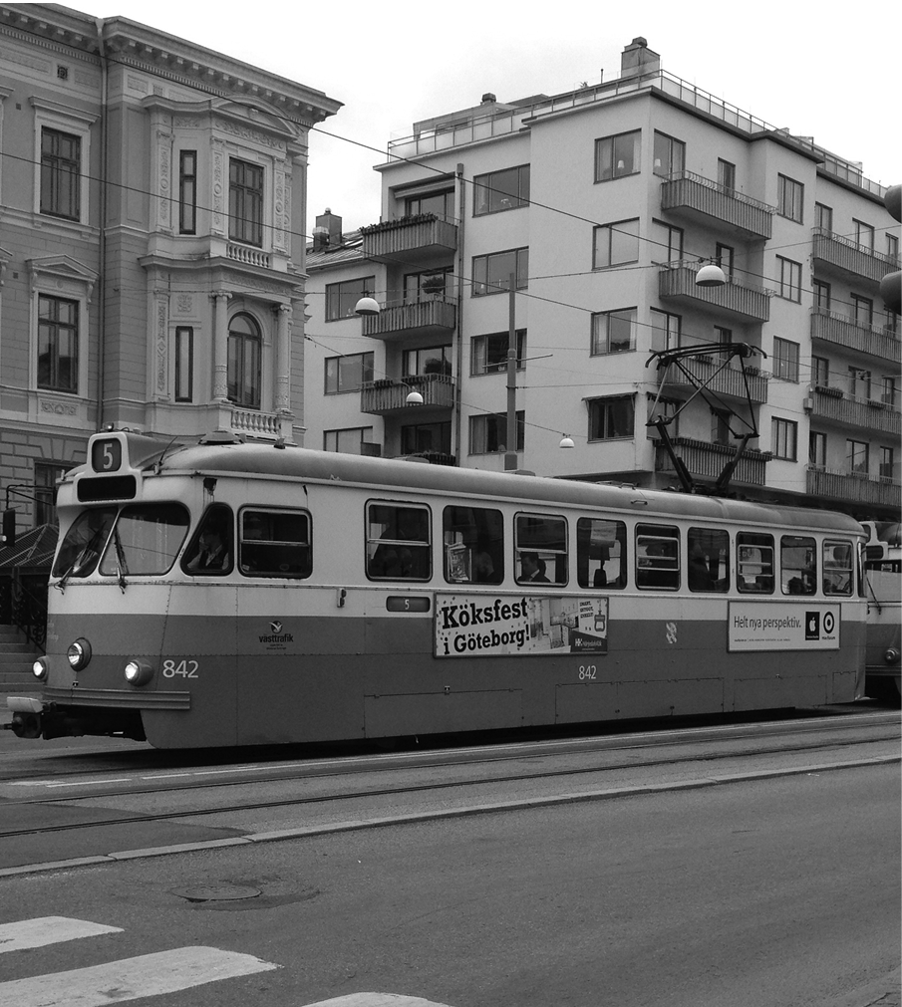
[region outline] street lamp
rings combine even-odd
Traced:
[[[559,448],[564,449],[570,449],[575,448],[575,442],[569,434],[564,434],[559,444]]]
[[[358,300],[355,306],[355,313],[361,317],[370,316],[378,316],[381,312],[381,307],[373,297],[365,296]],[[424,399],[422,394],[418,391],[414,389],[410,389],[406,399],[406,404],[413,406],[424,404]],[[409,387],[406,383],[401,382],[405,387]]]
[[[696,286],[707,288],[724,286],[726,283],[726,277],[723,271],[719,266],[712,262],[709,262],[701,266],[696,275],[695,282]]]

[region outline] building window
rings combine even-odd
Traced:
[[[433,192],[420,195],[407,197],[405,201],[405,215],[410,216],[431,213],[442,219],[454,219],[454,189],[448,189],[437,192]]]
[[[450,455],[451,451],[451,421],[441,422],[403,425],[400,429],[401,445],[401,453],[405,455],[421,454],[428,452],[440,453]]]
[[[809,465],[818,469],[826,469],[827,447],[827,438],[825,433],[819,432],[811,431],[809,435]]]
[[[364,454],[363,444],[372,443],[373,426],[339,429],[325,430],[323,437],[323,449],[327,451],[354,454]]]
[[[444,298],[451,273],[451,268],[442,268],[415,273],[404,274],[404,303],[419,303],[426,301]]]
[[[58,525],[58,518],[56,510],[56,491],[57,483],[72,466],[68,465],[35,461],[34,466],[34,527],[40,527],[47,524]]]
[[[715,341],[718,345],[728,347],[733,345],[733,333],[732,329],[715,325],[714,327],[715,337]]]
[[[886,236],[886,253],[889,258],[895,262],[898,262],[899,256],[899,237],[893,234],[887,233]]]
[[[654,220],[653,225],[655,237],[653,242],[655,246],[654,255],[654,262],[674,262],[682,260],[683,254],[684,231],[680,228],[675,227],[658,220]]]
[[[869,252],[873,252],[875,247],[875,228],[871,225],[853,218],[854,232],[854,237],[859,246]]]
[[[373,381],[374,365],[374,355],[372,351],[361,353],[330,357],[325,359],[325,394],[329,395],[353,392],[359,391],[363,383]]]
[[[592,314],[592,332],[591,355],[603,355],[630,351],[636,349],[636,330],[637,308],[626,308],[608,312]]]
[[[658,351],[678,348],[681,344],[681,316],[651,308],[652,332],[652,349]]]
[[[730,194],[735,188],[736,176],[736,165],[723,159],[718,159],[718,168],[717,181],[719,186]]]
[[[818,356],[812,356],[812,380],[815,386],[824,387],[829,387],[829,359]]]
[[[262,339],[258,325],[252,317],[242,313],[233,317],[229,325],[227,371],[227,394],[228,400],[238,405],[259,410],[261,403],[261,361]]]
[[[654,174],[661,176],[668,176],[683,171],[685,160],[685,143],[655,130],[654,137]]]
[[[604,440],[633,437],[634,433],[635,419],[635,401],[633,395],[594,399],[588,402],[589,417],[588,432],[588,440]]]
[[[800,347],[798,343],[778,337],[774,337],[774,356],[773,371],[774,377],[787,381],[798,383],[799,379],[799,355]]]
[[[803,204],[804,186],[799,182],[782,174],[778,174],[778,212],[781,216],[800,223],[803,223]]]
[[[880,448],[879,476],[884,479],[892,479],[894,474],[894,447],[882,446]]]
[[[898,340],[899,336],[899,314],[891,309],[887,309],[885,314],[884,333]]]
[[[446,345],[405,351],[403,357],[403,375],[408,376],[416,376],[434,374],[451,375],[452,371],[451,354],[451,347]]]
[[[831,285],[827,282],[816,279],[812,281],[814,307],[822,311],[829,311],[831,304]]]
[[[509,291],[511,274],[515,275],[515,284],[517,289],[527,288],[528,272],[528,248],[520,248],[507,251],[474,257],[472,273],[473,281],[472,296],[481,296]]]
[[[781,256],[776,256],[779,275],[779,287],[778,296],[798,303],[801,302],[801,285],[802,267],[800,263],[788,259]]]
[[[772,449],[774,457],[782,460],[797,461],[797,438],[798,424],[794,421],[777,418],[773,418],[772,435],[773,440]]]
[[[375,275],[326,285],[326,292],[325,321],[333,321],[355,316],[355,308],[357,303],[362,297],[374,297]]]
[[[506,445],[507,437],[507,418],[505,412],[495,414],[483,414],[471,416],[469,420],[469,454],[482,454],[493,453],[508,449]],[[525,442],[525,412],[519,409],[516,413],[517,439],[516,451],[523,451]]]
[[[192,327],[180,326],[175,329],[175,361],[174,390],[176,402],[193,402],[193,341],[194,331]]]
[[[639,258],[639,220],[637,218],[594,227],[593,268],[597,269],[637,262]]]
[[[869,328],[873,325],[873,300],[853,293],[851,297],[853,319],[856,325]]]
[[[263,246],[263,194],[264,172],[262,167],[231,157],[229,168],[229,212],[230,220],[229,235],[231,239],[256,246]]]
[[[197,152],[193,150],[182,150],[179,157],[179,234],[196,234],[197,164]]]
[[[80,189],[81,137],[49,128],[43,127],[41,133],[41,172],[40,213],[72,220],[80,220]]]
[[[37,384],[39,389],[76,394],[78,388],[79,302],[45,295],[38,295],[38,342]]]
[[[896,408],[897,386],[897,380],[895,376],[884,376],[882,382],[882,391],[881,396],[882,402]]]
[[[831,233],[833,229],[833,212],[832,208],[821,203],[816,202],[814,207],[815,215],[815,226]]]
[[[734,267],[734,248],[730,246],[718,242],[716,245],[716,251],[715,262],[722,270],[727,278],[732,278]]]
[[[866,476],[869,471],[869,446],[867,442],[864,442],[848,439],[846,443],[846,469],[851,473],[855,473]]]
[[[473,181],[474,189],[474,215],[480,215],[508,210],[528,205],[530,184],[530,166],[526,164],[512,168],[475,176]]]
[[[856,367],[849,367],[848,371],[849,377],[849,388],[850,396],[854,399],[858,399],[869,400],[871,393],[871,371]]]
[[[509,333],[503,332],[471,338],[471,375],[476,375],[499,372],[506,370],[509,345]],[[526,350],[526,329],[516,330],[517,354],[517,370],[525,368],[524,358]]]
[[[598,139],[595,143],[595,181],[600,182],[640,172],[640,145],[641,131],[637,130]]]

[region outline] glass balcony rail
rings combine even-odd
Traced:
[[[678,455],[692,476],[715,481],[720,476],[725,466],[735,455],[735,447],[707,442],[685,437],[673,437],[672,442]],[[765,485],[765,467],[772,454],[756,449],[746,449],[738,463],[730,482],[760,486]],[[672,459],[662,444],[656,444],[656,471],[675,472]]]
[[[676,212],[687,212],[693,216],[698,214],[723,223],[746,237],[771,239],[772,233],[772,219],[777,209],[708,178],[689,171],[681,171],[671,174],[662,182],[662,210]]]
[[[764,322],[769,320],[769,304],[770,292],[746,282],[741,282],[735,277],[728,277],[726,285],[719,287],[698,287],[694,281],[700,265],[696,262],[689,264],[677,261],[666,264],[659,274],[659,296],[663,299],[673,299],[692,306],[701,307],[720,315],[748,322]]]
[[[870,249],[843,235],[838,234],[816,226],[812,231],[813,240],[812,253],[815,259],[846,274],[856,278],[864,278],[878,284],[887,273],[899,269],[899,259]]]
[[[902,343],[897,336],[881,328],[859,324],[846,316],[821,308],[816,307],[811,310],[811,338],[841,346],[879,359],[899,364],[902,360]]]
[[[806,488],[808,495],[837,501],[884,506],[898,510],[902,504],[902,489],[900,483],[889,478],[827,469],[808,465],[806,477]]]

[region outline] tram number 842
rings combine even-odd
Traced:
[[[163,661],[162,668],[163,677],[168,678],[182,677],[188,679],[198,679],[199,662],[195,660],[182,660],[178,662],[168,659]]]
[[[579,668],[579,681],[595,680],[597,676],[597,665],[581,665]]]

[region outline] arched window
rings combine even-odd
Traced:
[[[229,401],[245,407],[259,409],[261,404],[261,354],[262,340],[259,327],[252,317],[244,313],[235,315],[231,320],[229,327],[227,380]]]

